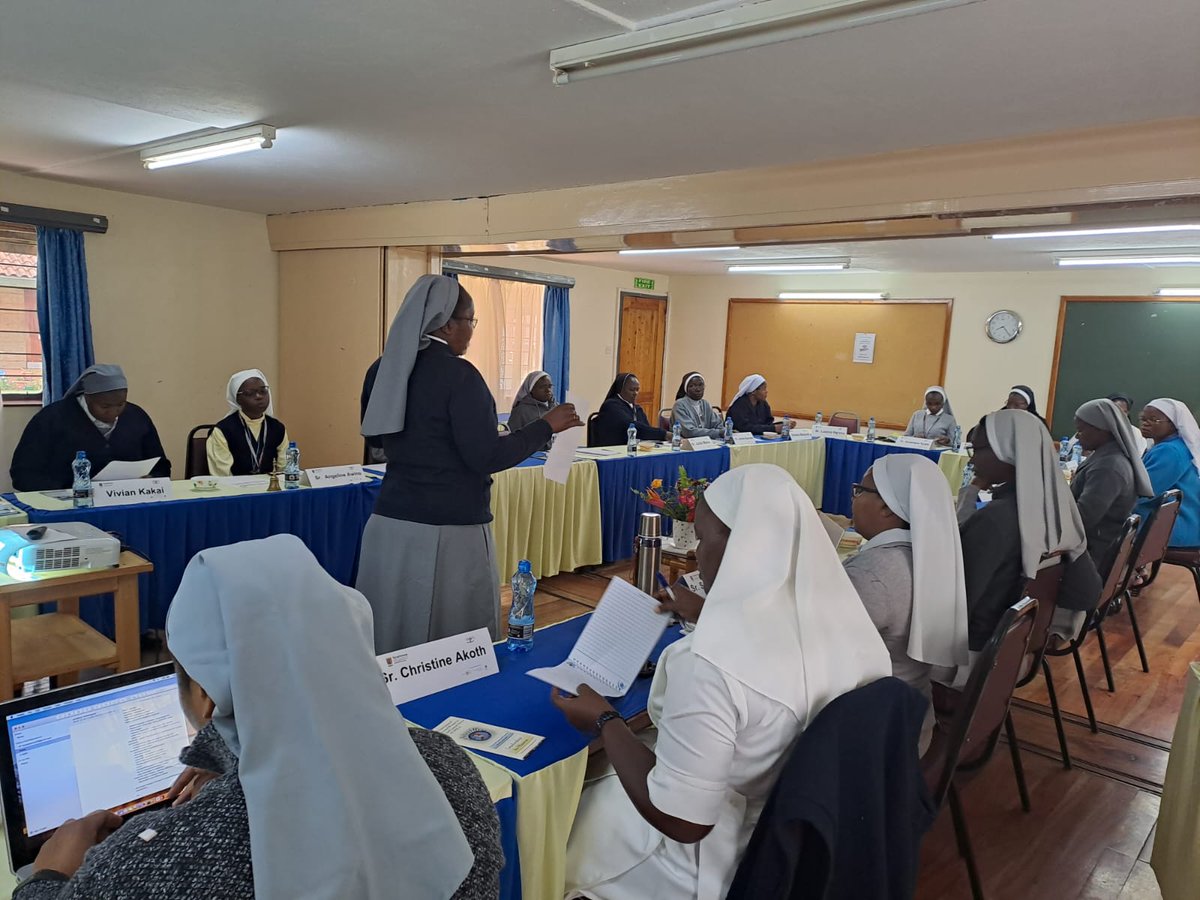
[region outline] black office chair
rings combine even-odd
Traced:
[[[597,446],[594,436],[594,421],[599,417],[599,413],[596,412],[589,415],[586,422],[587,447],[593,447]]]
[[[207,439],[216,425],[207,424],[197,426],[190,431],[187,440],[185,455],[185,478],[189,479],[196,476],[210,475],[207,458],[206,445]]]

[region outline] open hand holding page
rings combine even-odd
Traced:
[[[574,695],[581,684],[587,684],[604,697],[622,697],[627,693],[670,621],[670,615],[658,613],[658,601],[623,580],[613,578],[567,659],[557,666],[529,670],[528,674]]]

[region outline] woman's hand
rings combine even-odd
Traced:
[[[684,586],[681,579],[671,588],[676,598],[672,600],[664,591],[660,591],[655,595],[659,602],[658,612],[670,612],[685,622],[696,623],[700,616],[704,604],[705,598]]]
[[[596,722],[600,715],[614,708],[608,701],[589,686],[581,684],[578,688],[578,694],[574,697],[561,691],[557,688],[552,689],[551,699],[554,704],[564,715],[569,723],[580,732],[589,734],[594,730]]]
[[[574,427],[585,425],[577,414],[574,404],[565,403],[557,406],[550,410],[543,418],[552,428],[552,432],[556,434]]]
[[[167,796],[173,807],[181,806],[194,798],[207,783],[219,777],[218,773],[202,769],[187,766],[172,786]]]
[[[70,819],[63,823],[40,850],[34,863],[34,871],[49,869],[71,878],[82,864],[87,851],[102,841],[123,824],[121,818],[106,810],[98,810],[81,819]]]
[[[940,446],[949,446],[950,442],[950,438],[944,435],[935,439],[934,444]]]

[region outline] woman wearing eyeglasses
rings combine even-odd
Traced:
[[[272,416],[273,407],[269,384],[264,373],[256,368],[235,373],[228,382],[226,399],[231,412],[214,427],[207,440],[206,449],[209,473],[215,476],[238,476],[266,474],[283,469],[289,439],[284,424]]]
[[[374,511],[365,528],[356,587],[366,596],[374,612],[376,652],[384,653],[485,626],[496,636],[499,618],[499,575],[495,563],[490,500],[491,475],[516,465],[549,442],[551,435],[582,424],[571,404],[561,404],[508,436],[499,434],[494,398],[479,371],[464,358],[476,324],[474,298],[451,277],[425,274],[410,289],[392,325],[362,423],[364,437],[380,437],[387,460],[386,475]]]
[[[1200,547],[1200,427],[1187,405],[1177,400],[1164,398],[1154,400],[1143,409],[1140,417],[1141,433],[1145,438],[1153,440],[1155,444],[1145,453],[1144,462],[1155,496],[1173,489],[1181,489],[1183,497],[1169,543],[1171,547]],[[1145,517],[1152,507],[1153,499],[1139,501],[1136,511]]]

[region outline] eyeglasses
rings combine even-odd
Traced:
[[[463,317],[453,316],[452,318],[456,320],[462,321],[469,322],[472,329],[476,327],[478,322],[478,318],[472,317]]]
[[[860,483],[853,483],[851,487],[852,496],[856,498],[865,492],[878,495],[881,493],[878,490],[871,488]]]
[[[261,398],[269,396],[269,386],[252,390],[239,390],[237,393],[238,396],[242,396],[250,398]]]

